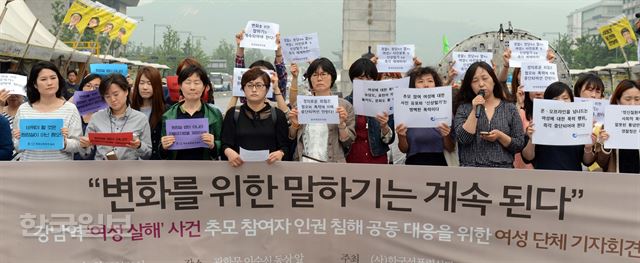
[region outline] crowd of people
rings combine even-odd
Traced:
[[[535,145],[531,139],[536,130],[532,119],[534,98],[573,102],[575,97],[605,99],[603,82],[597,75],[587,74],[580,77],[572,88],[563,82],[551,83],[544,92],[523,92],[520,69],[509,68],[510,51],[504,51],[504,67],[497,69],[484,62],[476,62],[469,67],[459,84],[452,82],[458,72],[451,67],[445,82],[433,67],[423,67],[418,59],[414,60],[415,67],[407,73],[378,73],[375,57],[365,57],[354,61],[349,70],[349,80],[378,80],[410,77],[410,88],[422,89],[453,85],[453,121],[434,128],[408,128],[406,124],[394,122],[393,115],[385,112],[375,117],[355,115],[352,94],[338,100],[339,124],[300,124],[296,97],[303,88],[298,85],[299,67],[294,64],[288,65],[292,80],[288,83],[288,72],[282,56],[282,49],[277,47],[274,63],[262,60],[253,62],[240,81],[245,98],[232,98],[225,111],[212,103],[212,84],[207,73],[200,63],[191,58],[184,59],[176,70],[180,96],[179,101],[167,103],[160,72],[152,67],[140,67],[132,86],[123,75],[115,74],[104,76],[90,74],[78,81],[76,72],[69,71],[65,80],[56,66],[49,62],[38,62],[31,68],[26,87],[27,98],[0,89],[0,104],[3,113],[0,119],[0,160],[225,160],[235,168],[244,164],[240,151],[268,150],[267,164],[283,161],[394,164],[564,170],[580,171],[596,163],[606,172],[640,173],[640,150],[606,149],[606,142],[610,136],[601,124],[595,122],[590,144],[573,146]],[[55,118],[63,120],[62,133],[65,147],[61,150],[20,150],[20,121],[33,118]],[[308,65],[303,76],[311,96],[331,96],[337,77],[337,69],[328,58],[318,58]],[[204,147],[187,149],[172,149],[177,137],[167,133],[167,122],[174,119],[203,119],[208,122],[208,131],[199,135]],[[98,90],[108,107],[92,114],[80,115],[71,96],[66,96],[69,88],[85,91]],[[640,84],[631,80],[623,80],[615,88],[609,100],[611,104],[640,106]],[[131,132],[134,138],[125,146],[116,147],[92,144],[89,133]],[[244,50],[239,45],[243,35],[241,31],[237,36],[236,67],[245,67]],[[505,83],[510,71],[512,75],[511,88]],[[268,91],[273,89],[273,98],[267,98]],[[547,59],[553,61],[551,54]]]

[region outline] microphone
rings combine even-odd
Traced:
[[[475,115],[476,113],[476,118],[479,118],[480,116],[480,111],[483,107],[483,105],[478,105],[477,104],[476,109]],[[480,90],[477,95],[479,95],[483,97],[485,96],[485,92],[484,90]]]

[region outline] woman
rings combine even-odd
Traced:
[[[148,120],[151,131],[151,143],[152,149],[151,160],[159,160],[160,158],[159,150],[160,140],[162,133],[162,116],[165,110],[165,106],[163,97],[162,82],[160,72],[156,69],[152,67],[143,67],[138,71],[134,84],[134,92],[132,96],[132,100],[131,107],[145,114]]]
[[[222,150],[231,165],[235,167],[242,165],[244,161],[240,157],[240,148],[248,150],[269,150],[267,162],[271,164],[277,161],[281,161],[288,151],[288,146],[290,142],[288,139],[288,126],[285,114],[279,109],[273,107],[265,100],[267,92],[270,88],[271,82],[269,75],[260,69],[254,68],[244,73],[241,80],[241,88],[245,93],[247,100],[242,106],[231,108],[226,112],[222,130]]]
[[[460,91],[457,95],[454,105],[458,105],[454,121],[455,133],[459,148],[460,166],[513,168],[514,155],[524,147],[525,140],[521,122],[518,111],[515,105],[506,101],[505,95],[491,66],[484,62],[477,62],[472,64],[466,72],[462,82]]]
[[[640,173],[640,150],[618,149],[613,151],[602,148],[598,153],[597,160],[599,165],[607,172],[628,173]],[[631,105],[640,106],[640,85],[637,83],[630,80],[623,80],[617,86],[611,98],[610,104],[615,105]]]
[[[346,162],[345,152],[348,152],[351,145],[355,139],[355,118],[352,105],[347,101],[343,99],[339,99],[339,105],[336,110],[339,116],[339,124],[300,124],[298,121],[298,110],[295,108],[289,112],[289,119],[291,123],[289,130],[289,139],[296,139],[297,143],[294,160],[299,160],[305,162],[335,162],[342,163]],[[331,88],[335,82],[337,75],[336,70],[332,62],[326,58],[318,58],[310,64],[304,76],[308,81],[309,86],[314,96],[331,96]]]
[[[0,116],[0,161],[11,160],[13,156],[13,149],[14,149],[12,141],[11,130],[8,120],[4,116]]]
[[[178,79],[181,96],[183,96],[184,100],[173,105],[163,114],[160,156],[162,159],[181,160],[218,160],[221,150],[221,142],[220,138],[222,123],[222,116],[219,110],[200,100],[205,90],[206,83],[211,83],[207,74],[201,67],[195,66],[189,66],[181,70]],[[176,139],[174,135],[166,135],[166,130],[167,120],[182,119],[197,119],[200,118],[206,118],[208,123],[208,128],[209,132],[201,134],[201,141],[207,145],[207,148],[198,148],[178,150],[170,150],[169,148],[175,143]]]
[[[535,131],[533,121],[527,126],[526,133],[530,140],[522,151],[522,157],[524,161],[532,163],[535,169],[558,170],[565,170],[582,171],[581,163],[590,166],[595,160],[595,156],[591,149],[593,145],[577,145],[563,146],[537,145],[532,143],[532,136]],[[544,99],[550,99],[573,103],[574,99],[571,89],[565,84],[561,82],[554,82],[548,86],[544,93]],[[534,110],[527,110],[531,112]]]
[[[591,73],[581,76],[575,83],[573,92],[573,96],[582,98],[603,99],[604,97],[604,84],[600,78],[594,74]]]
[[[74,104],[66,102],[62,95],[62,90],[65,86],[65,81],[57,68],[52,62],[42,61],[36,63],[32,68],[29,75],[26,87],[27,96],[29,101],[23,104],[19,107],[14,120],[13,136],[14,140],[14,146],[17,152],[22,152],[20,159],[22,161],[53,160],[73,160],[73,153],[79,152],[80,144],[78,139],[82,134],[80,117],[77,109]],[[61,130],[64,142],[64,148],[61,150],[19,150],[20,134],[20,121],[23,119],[63,119],[63,127]]]
[[[13,121],[20,105],[24,103],[24,97],[21,95],[13,94],[9,94],[9,90],[0,90],[0,99],[1,115],[5,117],[9,122],[10,127],[13,128]]]
[[[95,160],[130,160],[149,159],[151,152],[150,130],[146,116],[142,113],[131,108],[129,98],[130,87],[125,77],[119,74],[111,74],[104,79],[99,87],[99,92],[109,107],[93,114],[85,132],[86,137],[91,133],[112,133],[133,132],[133,139],[125,147],[118,147],[99,145],[95,146]],[[84,157],[90,154],[94,147],[88,137],[80,138],[82,148],[81,153]]]
[[[97,74],[90,74],[85,77],[81,82],[79,86],[84,92],[98,90],[102,80],[101,76]],[[85,155],[78,153],[74,154],[74,160],[95,160],[95,148],[91,148],[94,150],[90,153]],[[88,125],[94,113],[89,113],[81,116],[82,124],[82,130],[84,134]],[[75,104],[74,97],[71,97],[68,101]]]
[[[398,145],[401,152],[408,154],[405,164],[410,165],[426,165],[447,166],[447,162],[445,158],[444,151],[453,152],[455,148],[455,142],[451,133],[451,127],[445,123],[441,123],[437,128],[408,128],[402,123],[395,128],[397,129],[399,141]],[[410,88],[432,88],[442,86],[442,81],[436,71],[432,68],[428,67],[417,68],[410,72]]]
[[[345,160],[349,163],[361,163],[388,164],[387,152],[390,150],[389,146],[395,139],[395,134],[391,128],[393,125],[393,117],[386,112],[373,117],[369,117],[356,114],[355,129],[356,137]],[[349,70],[349,76],[352,82],[354,79],[363,80],[378,80],[378,72],[376,66],[370,59],[364,58],[360,58],[353,63]],[[353,104],[353,92],[344,99]]]

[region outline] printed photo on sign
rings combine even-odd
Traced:
[[[323,124],[339,124],[339,117],[337,111],[338,104],[338,96],[307,96],[297,95],[298,111],[298,120],[300,124],[322,123]]]
[[[126,77],[128,74],[128,69],[126,64],[90,64],[90,71],[92,74],[96,74],[104,76],[104,75],[108,75],[114,73],[118,73]]]
[[[246,26],[244,31],[244,35],[239,47],[250,48],[272,50],[277,50],[276,36],[279,31],[279,24],[271,23],[267,22],[249,21]]]
[[[446,87],[427,88],[396,89],[394,92],[394,107],[395,111],[394,118],[396,125],[402,123],[410,128],[436,128],[441,122],[451,126],[452,122],[452,86],[444,86]]]
[[[401,79],[374,81],[362,80],[354,79],[353,84],[353,105],[355,114],[372,117],[376,117],[377,115],[381,115],[385,112],[390,115],[394,113],[393,92],[399,88],[408,88],[409,86],[410,78],[406,77]]]
[[[535,129],[532,140],[533,144],[550,145],[583,145],[592,143],[591,137],[593,122],[593,104],[586,102],[576,102],[570,103],[562,101],[552,100],[534,99],[533,114],[533,121]]]
[[[14,74],[6,73],[2,73],[4,74],[0,74],[0,90],[5,90],[9,91],[9,94],[14,94],[19,95],[26,96],[26,89],[25,89],[27,82],[27,77],[25,76]],[[1,107],[5,105],[0,105]]]
[[[407,72],[413,68],[414,66],[413,58],[415,57],[415,45],[377,45],[377,51],[376,55],[378,58],[377,65],[378,72]]]
[[[204,118],[198,118],[194,119],[175,119],[166,121],[166,134],[171,135],[175,137],[175,142],[168,148],[171,150],[177,150],[197,148],[208,148],[208,145],[202,141],[202,134],[209,133],[208,119]]]
[[[64,148],[64,139],[62,133],[63,123],[63,119],[21,119],[19,122],[20,135],[19,146],[20,150],[60,150]]]
[[[576,102],[588,102],[593,104],[594,121],[598,123],[603,124],[605,119],[605,110],[606,106],[610,105],[610,104],[609,100],[603,99],[597,99],[587,98],[575,97],[574,100]]]
[[[545,61],[538,61],[534,62],[530,61],[525,61],[521,63],[521,78],[524,91],[533,92],[544,92],[549,85],[554,82],[558,82],[557,68],[556,64],[549,63]]]
[[[609,135],[609,139],[604,143],[605,148],[618,149],[640,149],[640,107],[635,105],[607,105],[605,108],[605,117],[604,126]]]
[[[509,47],[511,50],[511,58],[509,61],[509,67],[521,67],[521,62],[526,61],[546,61],[546,56],[548,48],[548,41],[544,40],[509,40]]]
[[[248,68],[235,68],[234,67],[232,92],[233,96],[240,97],[245,97],[245,93],[242,89],[241,83],[242,77],[245,72],[249,70]],[[273,87],[270,87],[268,91],[267,90],[266,98],[273,98]],[[262,70],[265,72],[271,77],[272,76],[274,72],[270,70]]]
[[[294,63],[305,63],[313,60],[320,57],[320,50],[318,37],[318,33],[313,33],[309,34],[299,35],[283,37],[281,40],[281,45],[283,53],[284,59],[287,64]]]
[[[466,72],[470,65],[481,60],[489,65],[492,65],[492,61],[493,54],[490,52],[452,52],[452,60],[455,61],[454,67],[458,73],[455,80],[461,80],[464,76]]]

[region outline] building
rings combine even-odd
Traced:
[[[595,35],[599,34],[598,29],[602,25],[606,24],[608,20],[617,16],[623,13],[623,4],[623,0],[603,0],[593,4],[576,10],[567,16],[568,22],[567,32],[574,40],[577,38],[588,35]],[[639,0],[624,0],[624,1],[633,2],[637,7]]]
[[[376,44],[395,44],[396,30],[396,0],[343,0],[343,27],[342,60],[341,87],[350,86],[347,70],[353,62],[367,52],[370,46],[375,54]],[[347,90],[342,89],[343,93],[350,92],[350,88]]]
[[[640,0],[623,0],[623,12],[632,23],[637,19],[635,15],[640,13]]]
[[[67,9],[74,0],[24,0],[24,1],[33,13],[47,29],[52,29],[54,21],[53,20],[53,16],[54,12],[52,4],[55,2],[62,2],[65,9],[61,11],[65,14]],[[113,8],[122,13],[126,13],[127,7],[133,7],[137,6],[140,0],[98,0],[97,2],[104,4]]]

